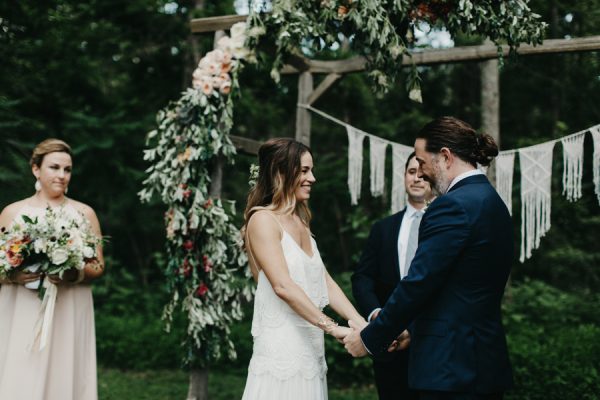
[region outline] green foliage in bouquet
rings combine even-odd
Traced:
[[[168,207],[165,217],[168,261],[165,272],[172,298],[165,308],[163,316],[169,329],[178,304],[186,315],[187,326],[185,363],[191,366],[204,366],[219,359],[224,351],[232,360],[236,355],[234,346],[230,338],[230,324],[242,318],[241,302],[252,297],[246,256],[242,249],[239,229],[233,224],[234,202],[209,197],[211,170],[219,157],[233,163],[235,148],[228,136],[232,123],[233,104],[230,92],[237,87],[237,74],[241,65],[241,59],[248,54],[243,48],[245,24],[235,24],[231,31],[232,36],[222,38],[217,48],[203,57],[193,75],[193,88],[187,89],[179,100],[171,103],[157,114],[158,128],[148,134],[148,144],[153,146],[145,151],[145,159],[151,162],[144,188],[140,193],[141,200],[148,202],[156,192]]]
[[[254,48],[274,37],[275,57],[271,75],[278,82],[281,67],[293,57],[308,53],[315,54],[347,39],[352,50],[367,59],[367,69],[373,85],[378,91],[385,92],[392,85],[404,56],[411,57],[408,48],[413,45],[413,29],[419,22],[425,22],[432,26],[445,27],[452,36],[460,33],[477,34],[491,39],[496,45],[507,44],[514,50],[522,43],[540,44],[546,25],[528,6],[529,0],[496,1],[492,0],[477,1],[465,0],[328,0],[312,1],[290,0],[273,0],[271,13],[263,13],[251,6],[250,28],[248,32],[250,48]],[[420,101],[419,78],[415,66],[406,79],[413,100]]]

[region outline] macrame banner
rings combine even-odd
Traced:
[[[519,153],[521,172],[521,248],[520,261],[530,258],[533,250],[539,247],[541,238],[550,229],[552,153],[555,143],[560,141],[563,146],[563,192],[569,201],[577,201],[582,194],[583,146],[587,130],[592,134],[594,146],[593,165],[593,178],[595,193],[600,204],[600,124],[559,139],[555,139],[538,145],[520,149],[500,152],[496,159],[496,188],[512,216],[512,190],[515,154]],[[370,140],[371,176],[371,193],[375,196],[381,195],[384,187],[385,149],[388,144],[392,146],[393,163],[391,199],[391,210],[394,214],[405,207],[406,199],[404,176],[404,167],[407,158],[413,148],[389,141],[359,130],[336,118],[305,104],[298,104],[298,106],[312,111],[333,122],[346,127],[349,140],[348,182],[352,205],[356,205],[360,196],[362,170],[364,137],[368,136]],[[478,165],[484,173],[487,169]]]
[[[540,244],[540,240],[550,228],[551,196],[552,154],[555,142],[554,141],[518,150],[521,170],[521,216],[522,220],[521,229],[521,248],[520,261],[530,258],[532,250],[538,248]]]
[[[389,141],[380,138],[376,136],[369,135],[370,147],[370,186],[371,194],[375,197],[381,196],[383,194],[385,179],[385,163],[386,151]]]
[[[398,144],[392,143],[392,168],[393,166],[392,177],[391,204],[391,212],[396,213],[405,207],[406,200],[405,181],[405,167],[408,157],[412,152],[414,148]]]
[[[514,163],[515,153],[511,151],[509,152],[500,152],[495,160],[496,172],[496,189],[502,199],[506,205],[510,214],[512,215],[512,189],[513,181]]]
[[[600,126],[596,126],[589,129],[592,136],[594,145],[593,162],[593,180],[595,191],[600,204]]]
[[[348,183],[351,199],[351,205],[357,205],[360,195],[362,180],[363,147],[363,141],[366,133],[346,124],[348,139]]]
[[[566,196],[568,201],[572,202],[578,200],[582,195],[581,185],[582,185],[583,166],[584,146],[585,132],[583,132],[578,134],[563,138],[561,141],[563,148],[563,192]]]

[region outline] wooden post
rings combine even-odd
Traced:
[[[481,131],[488,134],[493,137],[497,144],[500,145],[499,119],[500,107],[499,74],[498,59],[492,59],[490,60],[481,62]],[[487,174],[492,184],[495,186],[495,165],[491,164]]]
[[[296,124],[295,139],[308,146],[310,146],[311,116],[309,110],[297,106]],[[313,91],[313,77],[311,73],[306,71],[299,74],[298,91],[298,104],[307,104],[310,96]]]
[[[190,380],[188,389],[187,400],[208,400],[208,367],[203,368],[195,368],[190,371]],[[222,189],[223,167],[223,156],[218,156],[213,165],[213,169],[211,175],[211,183],[208,196],[218,198],[221,196]],[[214,39],[214,43],[213,47],[215,47],[218,40],[225,35],[224,31],[215,31]]]
[[[200,369],[193,369],[190,373],[190,381],[188,391],[187,400],[208,400],[208,368],[204,368]]]

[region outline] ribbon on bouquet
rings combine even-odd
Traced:
[[[56,285],[45,279],[42,284],[46,289],[42,302],[34,329],[34,334],[32,343],[30,347],[32,349],[39,343],[39,351],[43,350],[47,344],[49,335],[52,328],[53,318],[58,289]]]

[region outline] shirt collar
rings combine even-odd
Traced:
[[[423,212],[423,209],[419,210],[418,210],[409,203],[407,202],[405,214],[407,218],[411,218],[412,217],[418,212]]]
[[[483,171],[479,169],[475,169],[468,171],[461,174],[455,177],[450,184],[446,192],[446,193],[456,184],[460,181],[466,178],[477,175],[484,175]]]

